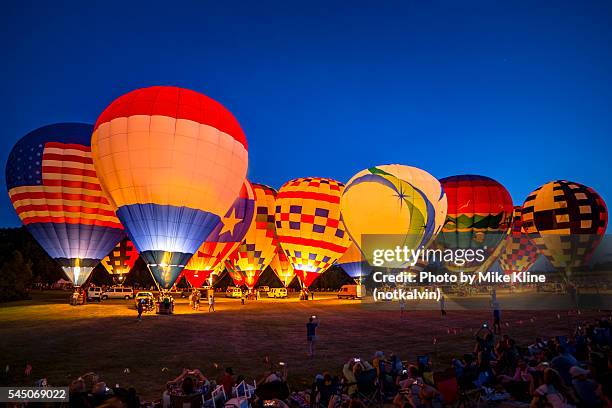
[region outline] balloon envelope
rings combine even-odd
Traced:
[[[271,260],[270,266],[274,271],[285,287],[287,287],[295,277],[295,272],[289,260],[282,249],[279,247],[277,247],[276,256]]]
[[[124,281],[125,277],[131,270],[139,256],[138,252],[133,243],[126,237],[120,241],[106,257],[102,259],[101,263],[108,273],[112,275],[116,282],[121,283]]]
[[[504,246],[499,257],[499,262],[501,267],[505,274],[527,272],[533,265],[536,261],[539,255],[538,249],[533,243],[524,229],[521,218],[522,206],[515,206],[514,209],[511,228],[506,237],[502,245]]]
[[[364,170],[351,177],[342,195],[341,202],[342,219],[352,239],[370,264],[372,264],[372,252],[377,249],[394,249],[398,246],[416,249],[421,246],[427,246],[440,230],[445,220],[447,209],[447,199],[439,181],[424,170],[408,166],[395,164],[375,166]],[[387,267],[405,267],[404,262],[390,262]]]
[[[359,249],[354,242],[351,241],[351,243],[347,251],[338,259],[337,264],[340,267],[352,278],[357,280],[369,274],[369,266],[363,257]]]
[[[237,197],[245,179],[248,162],[247,142],[243,132],[234,116],[219,103],[197,92],[176,87],[159,86],[135,90],[120,97],[110,104],[98,118],[92,138],[92,156],[102,185],[112,204],[118,208],[117,214],[160,286],[166,289],[171,287],[188,261],[212,231]]]
[[[279,191],[276,202],[276,209],[275,216],[277,236],[281,247],[305,286],[309,286],[319,274],[326,270],[346,251],[350,244],[350,240],[340,219],[340,196],[345,185],[335,180],[324,178],[309,177],[294,179],[284,184]]]
[[[48,254],[58,262],[75,286],[80,286],[86,281],[92,270],[111,250],[123,236],[123,228],[116,216],[113,208],[104,196],[92,161],[89,143],[92,129],[91,125],[76,123],[61,123],[42,127],[29,133],[16,143],[8,157],[6,169],[6,180],[10,198],[18,215],[28,230]]]
[[[572,268],[585,265],[605,234],[608,218],[607,207],[600,195],[591,188],[578,183],[564,180],[558,180],[546,184],[533,191],[527,198],[523,205],[521,217],[524,229],[541,252],[547,257],[554,267],[564,272],[568,279],[571,274]]]
[[[255,197],[251,183],[245,180],[244,184],[232,206],[227,212],[224,217],[215,227],[205,242],[201,245],[185,267],[183,275],[194,287],[199,287],[198,282],[204,282],[216,268],[222,265],[226,258],[236,250],[244,238],[254,219]]]
[[[244,282],[249,289],[252,289],[256,284],[261,274],[270,263],[276,254],[277,246],[274,219],[276,192],[273,188],[262,184],[252,183],[252,186],[255,197],[255,214],[254,219],[242,242],[228,259],[232,266],[232,270],[244,277]]]
[[[454,271],[476,271],[486,265],[488,259],[499,247],[506,235],[511,222],[513,210],[512,200],[507,190],[498,182],[488,177],[476,175],[460,175],[445,178],[440,180],[448,199],[448,212],[446,221],[437,239],[438,246],[445,249],[458,250],[482,250],[484,258],[482,261],[467,262],[461,266],[454,262],[449,262],[445,264],[448,269]]]

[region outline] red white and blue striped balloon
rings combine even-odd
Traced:
[[[77,123],[60,123],[42,127],[31,132],[18,141],[10,153],[6,167],[6,179],[9,196],[18,215],[28,230],[48,254],[57,261],[74,284],[79,287],[86,281],[92,270],[113,248],[124,235],[123,228],[102,191],[92,162],[90,146],[92,125]]]

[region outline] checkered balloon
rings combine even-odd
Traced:
[[[599,244],[606,230],[608,218],[606,205],[600,195],[591,188],[578,183],[564,180],[558,180],[543,185],[532,192],[523,203],[521,218],[524,229],[538,248],[550,261],[554,267],[565,273],[566,278],[570,277],[573,268],[585,265]]]
[[[284,184],[279,191],[276,201],[275,219],[277,236],[281,247],[294,268],[296,274],[302,281],[305,286],[309,286],[317,276],[327,270],[348,248],[350,244],[350,239],[340,219],[340,198],[344,185],[336,180],[325,178],[310,177],[294,179]]]
[[[499,257],[499,262],[502,269],[506,274],[526,272],[531,268],[536,261],[539,255],[539,251],[537,247],[530,239],[527,233],[525,232],[521,218],[522,210],[521,206],[514,206],[511,228],[504,241],[503,248]]]

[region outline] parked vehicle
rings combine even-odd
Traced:
[[[270,291],[270,287],[268,286],[260,286],[259,288],[258,286],[258,291],[261,292],[266,293]]]
[[[361,299],[366,296],[366,290],[365,285],[350,284],[348,285],[343,285],[338,292],[338,299]]]
[[[134,303],[137,308],[139,302],[144,301],[145,305],[152,307],[155,301],[155,297],[152,292],[143,291],[139,291],[134,298]]]
[[[101,294],[102,300],[111,299],[124,299],[128,300],[134,297],[133,289],[128,287],[116,286],[118,287],[111,287],[106,291]]]
[[[237,298],[241,298],[242,296],[242,292],[241,288],[237,287],[229,286],[226,291],[226,297]]]
[[[287,289],[283,287],[284,288],[271,288],[267,293],[268,298],[287,298]]]
[[[87,290],[87,300],[90,301],[100,301],[102,297],[102,288],[98,287],[90,286]]]

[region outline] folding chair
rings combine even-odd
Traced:
[[[378,381],[376,369],[370,369],[359,374],[356,378],[357,392],[356,397],[362,401],[367,407],[382,407],[384,401],[379,382]]]
[[[439,391],[443,398],[445,405],[449,405],[458,408],[472,408],[480,405],[481,395],[481,390],[477,388],[469,390],[462,389],[459,385],[454,368],[449,368],[443,372],[438,372],[433,374],[434,387]]]
[[[227,399],[223,386],[219,385],[212,391],[211,395],[211,399],[204,401],[204,408],[219,408],[223,407]]]

